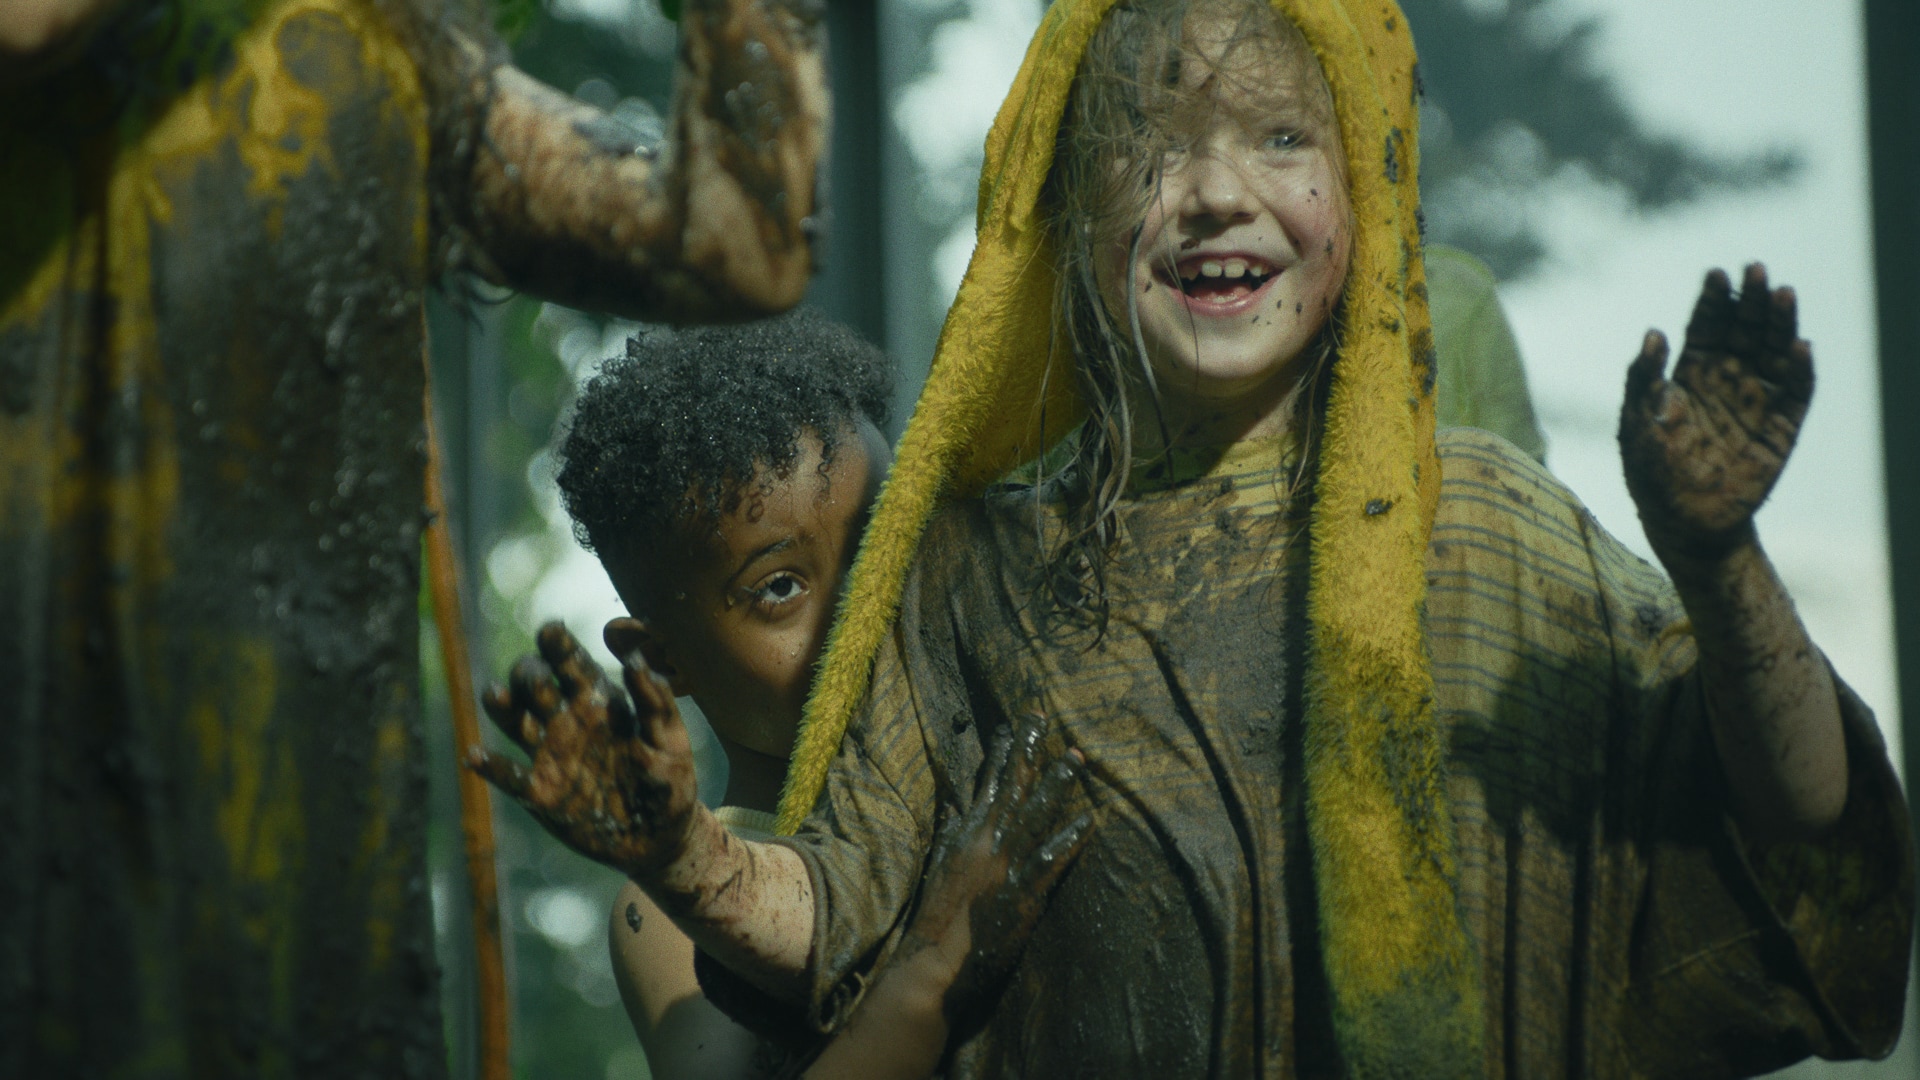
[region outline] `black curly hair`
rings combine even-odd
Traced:
[[[625,356],[609,359],[585,385],[558,435],[557,482],[580,544],[604,557],[626,558],[677,528],[714,520],[738,507],[761,467],[784,480],[794,467],[803,430],[822,441],[822,471],[830,465],[842,437],[863,418],[884,429],[893,387],[893,371],[885,355],[849,328],[804,307],[774,318],[741,324],[650,331],[629,339]]]

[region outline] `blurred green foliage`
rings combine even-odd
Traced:
[[[512,295],[442,306],[434,322],[436,375],[457,540],[461,549],[476,681],[501,680],[516,656],[530,650],[532,622],[552,613],[532,611],[531,591],[573,543],[557,516],[545,450],[575,387],[575,369],[562,359],[565,338],[575,362],[589,366],[620,331],[599,318]],[[611,978],[605,926],[620,875],[565,850],[516,806],[494,796],[498,878],[512,1002],[513,1073],[519,1077],[643,1080],[650,1075]],[[603,106],[638,100],[664,110],[672,78],[673,30],[650,0],[570,6],[538,0],[496,0],[496,18],[518,66],[551,85]],[[447,694],[430,615],[423,609],[423,670],[434,811],[430,855],[450,1057],[456,1077],[471,1076],[472,947]],[[513,573],[502,576],[489,571],[501,552],[510,552]],[[574,627],[595,637],[599,627]]]
[[[620,885],[620,875],[572,853],[550,839],[528,815],[496,793],[494,798],[498,877],[512,999],[515,1076],[635,1080],[649,1075],[612,981],[605,932],[607,912]],[[573,379],[540,317],[545,304],[516,295],[493,307],[476,309],[464,351],[485,353],[473,367],[494,377],[492,387],[474,387],[475,437],[466,445],[467,512],[469,556],[464,583],[472,609],[475,677],[482,683],[503,678],[514,657],[531,649],[530,611],[525,591],[503,592],[488,569],[488,555],[516,542],[542,558],[529,577],[535,581],[570,538],[554,529],[537,484],[553,426],[572,393]],[[460,1077],[470,1019],[470,937],[450,722],[436,642],[422,647],[433,777],[434,820],[430,845],[450,1047]],[[494,747],[505,742],[489,731]],[[598,627],[575,627],[591,635]]]

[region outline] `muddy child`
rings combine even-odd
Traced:
[[[730,766],[726,799],[713,815],[740,837],[766,841],[802,708],[847,569],[892,455],[878,427],[886,422],[893,372],[882,354],[847,329],[804,309],[773,320],[636,337],[585,386],[560,440],[558,483],[580,541],[598,554],[630,613],[605,627],[605,643],[618,655],[640,654],[662,683],[634,691],[643,700],[658,690],[695,699],[721,742]],[[946,1036],[940,1011],[964,952],[946,969],[955,912],[995,884],[988,869],[1021,871],[1021,898],[1046,885],[1087,824],[1068,820],[1057,834],[1026,829],[1060,801],[1069,773],[1038,770],[1032,737],[1006,744],[987,775],[1002,794],[990,823],[983,800],[973,821],[953,821],[944,882],[915,924],[926,955],[892,969],[860,1029],[814,1068],[821,1074],[927,1076]],[[694,976],[694,946],[646,894],[630,881],[614,903],[609,933],[617,982],[655,1074],[678,1077],[750,1077],[775,1069],[760,1040],[706,1000]],[[540,634],[541,656],[529,656],[483,702],[512,738],[530,751],[570,736],[569,722],[611,719],[577,712],[558,723],[528,724],[515,702],[551,702],[558,689],[599,678],[572,638],[556,624]],[[974,845],[981,835],[1012,828],[1011,843]],[[542,821],[562,823],[569,808],[556,806]]]
[[[1022,715],[1045,712],[1047,751],[1084,757],[1083,797],[1099,826],[1053,892],[1002,990],[950,1037],[948,1075],[1729,1076],[1763,1072],[1804,1056],[1880,1056],[1897,1036],[1910,946],[1913,881],[1905,808],[1871,718],[1806,637],[1751,521],[1786,462],[1812,396],[1811,348],[1796,335],[1795,298],[1760,269],[1708,275],[1676,363],[1654,332],[1629,366],[1619,434],[1626,477],[1664,574],[1623,550],[1565,489],[1505,441],[1476,431],[1434,432],[1434,355],[1418,221],[1417,82],[1406,21],[1389,0],[1056,0],[988,142],[976,251],[859,556],[792,755],[774,842],[739,842],[690,801],[690,766],[668,754],[631,760],[542,751],[534,765],[596,771],[605,827],[582,843],[627,872],[699,947],[708,988],[749,987],[823,1033],[854,1016],[875,966],[904,951],[939,820],[967,807],[992,739]]]

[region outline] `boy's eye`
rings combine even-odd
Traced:
[[[754,587],[750,591],[755,604],[771,609],[787,604],[806,594],[807,588],[803,580],[793,573],[782,571],[770,576]]]

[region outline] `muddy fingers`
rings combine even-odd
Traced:
[[[542,657],[527,656],[515,664],[506,687],[492,687],[482,698],[489,715],[531,759],[527,766],[485,751],[477,752],[468,765],[515,799],[555,837],[577,851],[635,877],[672,860],[683,848],[697,807],[692,754],[671,693],[634,654],[622,672],[635,703],[614,686],[573,636],[557,623],[542,628],[537,641]]]
[[[1079,792],[1085,758],[1075,749],[1047,763],[1045,756],[1046,717],[1032,713],[994,735],[977,779],[973,803],[940,829],[917,910],[901,947],[901,959],[933,949],[951,978],[942,999],[951,1023],[969,1023],[996,995],[1044,911],[1048,896],[1091,835],[1093,820]]]
[[[1811,347],[1797,336],[1797,302],[1790,288],[1770,287],[1764,266],[1748,266],[1738,295],[1724,271],[1712,271],[1704,281],[1685,339],[1686,344],[1669,378],[1663,377],[1666,355],[1664,340],[1650,333],[1629,372],[1619,431],[1625,476],[1651,543],[1664,562],[1717,558],[1752,536],[1752,515],[1768,496],[1797,440],[1813,387]]]

